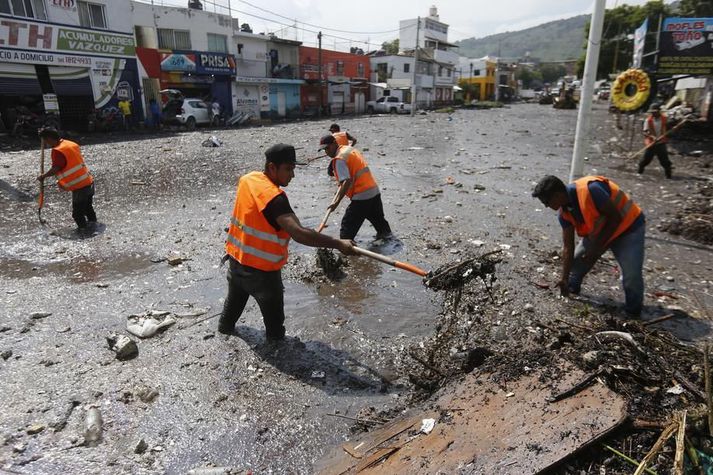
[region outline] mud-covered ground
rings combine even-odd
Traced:
[[[95,208],[102,224],[96,236],[80,239],[72,233],[69,196],[49,186],[44,211],[49,226],[39,226],[35,201],[39,149],[4,149],[0,154],[0,357],[0,468],[21,473],[178,473],[209,464],[253,469],[258,473],[310,473],[314,461],[351,434],[353,420],[358,414],[396,411],[414,402],[413,394],[429,383],[412,376],[424,367],[413,358],[442,327],[443,296],[424,287],[419,277],[364,258],[350,258],[345,278],[334,282],[319,275],[313,249],[291,243],[291,260],[284,270],[288,341],[280,346],[266,346],[259,308],[250,302],[234,336],[226,339],[215,333],[216,319],[200,320],[219,312],[226,289],[224,270],[218,266],[238,175],[262,167],[262,152],[277,141],[296,145],[301,160],[316,156],[317,143],[332,119],[255,128],[166,133],[159,136],[77,137],[96,182]],[[560,232],[555,215],[529,196],[534,183],[544,174],[568,175],[577,112],[524,103],[503,109],[425,115],[362,117],[340,120],[340,125],[356,137],[382,189],[386,215],[401,244],[372,243],[374,230],[365,223],[357,242],[430,270],[461,258],[501,249],[493,295],[464,302],[460,312],[469,316],[467,338],[443,356],[481,346],[498,356],[482,368],[514,377],[553,358],[546,350],[587,348],[573,327],[568,338],[542,332],[563,325],[555,319],[620,319],[622,295],[616,263],[610,254],[596,266],[576,301],[559,299],[552,285],[557,279]],[[692,344],[709,337],[713,261],[710,247],[658,230],[657,225],[679,212],[680,204],[711,178],[709,143],[673,143],[674,180],[666,180],[655,162],[640,177],[624,152],[640,148],[639,137],[630,142],[627,128],[618,130],[603,105],[595,105],[586,172],[612,177],[641,204],[647,214],[646,321],[676,311],[676,317],[654,326]],[[286,192],[304,225],[316,227],[334,191],[323,159],[301,167]],[[139,357],[118,362],[104,339],[112,332],[125,332],[127,316],[151,310],[170,310],[179,322],[158,335],[138,342]],[[103,441],[93,448],[83,444],[85,413],[92,405],[100,408],[104,422]],[[326,232],[336,234],[343,207],[333,214]],[[206,149],[200,143],[214,133],[224,145]],[[168,257],[182,257],[182,264],[169,265]],[[703,148],[701,157],[688,155]]]

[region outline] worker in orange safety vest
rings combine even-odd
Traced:
[[[332,158],[328,168],[328,173],[333,176],[339,184],[338,190],[328,208],[331,212],[336,209],[344,196],[348,196],[351,201],[341,221],[340,238],[345,239],[354,239],[365,219],[373,225],[377,232],[376,239],[389,239],[393,237],[389,223],[385,219],[380,191],[366,161],[358,150],[350,146],[339,146],[333,135],[324,135],[320,141],[320,150],[324,149],[326,154]]]
[[[53,164],[47,172],[37,177],[38,181],[43,181],[50,176],[55,176],[59,186],[62,190],[72,192],[72,216],[76,223],[80,233],[90,232],[96,225],[97,219],[93,206],[93,198],[95,193],[94,180],[85,163],[78,144],[67,139],[63,139],[55,128],[44,128],[39,131],[39,135],[44,144],[52,149],[51,158]]]
[[[348,145],[355,146],[357,142],[356,138],[345,131],[341,131],[339,124],[334,123],[330,126],[329,130],[332,134],[339,145]]]
[[[664,170],[666,178],[672,178],[672,164],[669,158],[667,148],[668,137],[666,136],[667,130],[667,116],[661,113],[661,106],[658,104],[654,104],[649,108],[649,113],[644,122],[644,142],[647,147],[643,155],[638,164],[638,173],[643,174],[645,168],[652,160],[655,155],[658,159],[660,164]]]
[[[643,307],[644,285],[642,272],[644,256],[645,218],[641,209],[616,183],[602,176],[585,176],[566,186],[559,178],[549,175],[540,180],[532,194],[547,207],[558,211],[563,234],[562,272],[558,285],[565,296],[569,293],[579,293],[583,279],[606,249],[611,249],[621,269],[623,287],[625,294],[625,310],[628,317],[639,318]],[[575,250],[574,243],[574,233],[583,238]]]
[[[289,240],[293,239],[306,246],[337,249],[345,255],[355,254],[351,240],[334,238],[303,227],[291,207],[286,194],[280,187],[286,187],[294,176],[296,157],[294,146],[278,144],[269,148],[265,153],[266,160],[263,171],[255,171],[242,176],[239,180],[225,248],[229,269],[227,277],[229,286],[228,293],[218,325],[218,331],[224,334],[232,334],[250,296],[256,299],[261,311],[268,340],[278,341],[285,338],[283,295],[284,291],[281,275],[281,269],[287,261]]]

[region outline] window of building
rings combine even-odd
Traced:
[[[86,27],[92,28],[107,29],[106,15],[105,14],[104,5],[100,4],[90,3],[85,1],[79,0],[77,4],[79,15],[80,25]]]
[[[190,32],[186,30],[163,29],[159,28],[157,31],[158,35],[158,45],[160,49],[183,50],[190,50],[191,48]]]
[[[227,36],[218,34],[209,33],[207,34],[208,46],[208,51],[213,52],[227,53]]]
[[[480,76],[480,70],[478,69],[474,69],[472,73],[473,76]]]
[[[21,17],[34,18],[42,20],[47,20],[47,18],[44,0],[0,0],[0,13],[12,15]]]
[[[344,61],[339,60],[337,61],[336,62],[336,75],[339,76],[343,76],[344,74]]]
[[[361,78],[365,77],[365,67],[364,63],[358,63],[357,66],[357,76]]]
[[[445,69],[441,66],[439,66],[438,69],[438,76],[441,77],[443,76],[443,69]]]
[[[410,72],[410,63],[404,63],[404,65],[403,72],[406,73]]]
[[[447,77],[449,77],[449,79],[452,75],[452,71],[451,69],[447,69]]]

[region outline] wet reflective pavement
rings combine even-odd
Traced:
[[[325,414],[355,415],[363,407],[386,409],[402,405],[412,389],[405,372],[412,363],[404,350],[434,332],[442,297],[426,289],[416,276],[364,258],[350,258],[345,278],[336,282],[316,277],[315,250],[292,243],[290,261],[284,270],[288,342],[276,348],[266,344],[260,311],[252,299],[232,338],[215,333],[216,320],[187,317],[155,337],[139,341],[139,357],[119,363],[104,341],[109,332],[124,332],[127,315],[153,309],[182,313],[207,307],[207,317],[220,311],[226,290],[222,245],[239,174],[262,167],[262,152],[277,141],[299,146],[298,159],[312,157],[332,119],[255,128],[201,131],[102,144],[98,138],[78,139],[96,180],[95,210],[105,227],[96,235],[78,238],[71,231],[70,196],[47,185],[44,228],[39,225],[34,200],[39,150],[0,154],[0,350],[12,350],[12,356],[0,361],[0,467],[27,473],[180,473],[208,463],[284,473],[310,473],[313,462],[350,434],[351,422]],[[338,121],[356,138],[382,190],[385,214],[401,244],[377,248],[396,258],[430,270],[470,253],[489,251],[503,244],[508,256],[499,273],[499,283],[510,290],[513,311],[532,301],[539,319],[570,311],[573,304],[558,300],[554,293],[528,285],[535,278],[554,281],[557,264],[548,259],[561,243],[556,217],[529,196],[533,185],[544,174],[568,175],[576,111],[556,111],[548,107],[524,104],[501,110],[456,112],[449,121],[447,115],[358,117]],[[668,211],[667,196],[684,193],[692,177],[681,157],[673,157],[679,179],[665,183],[654,168],[641,178],[618,160],[592,154],[587,171],[611,176],[645,206],[648,224],[646,289],[663,289],[679,298],[665,303],[647,293],[647,305],[652,316],[673,302],[696,319],[665,323],[685,340],[699,340],[710,332],[697,301],[710,305],[711,250],[656,232],[655,225]],[[316,228],[335,189],[326,174],[326,159],[299,168],[286,191],[302,224]],[[605,304],[622,302],[617,273],[605,265],[587,279],[587,294]],[[92,448],[81,446],[85,409],[97,404],[105,421],[102,444]],[[82,404],[70,414],[65,428],[54,433],[50,425],[75,397]],[[606,111],[595,108],[595,127],[602,144],[609,138]],[[523,322],[504,314],[495,336],[503,340]],[[372,243],[374,230],[366,222],[356,240],[364,248]],[[332,216],[325,232],[335,235],[344,204]],[[208,135],[218,135],[224,146],[204,149],[201,143]],[[159,391],[152,401],[141,400],[147,387]],[[149,445],[145,454],[134,453],[140,438]],[[173,267],[164,259],[179,255],[184,261]],[[37,434],[27,434],[27,428],[38,424],[46,427]],[[32,312],[52,312],[45,319],[31,319]]]

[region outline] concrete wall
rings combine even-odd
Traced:
[[[130,14],[130,0],[91,0],[91,3],[103,5],[108,30],[129,33],[133,32],[133,27],[132,18]],[[79,13],[76,4],[73,7],[65,8],[59,5],[55,5],[50,1],[44,1],[49,22],[72,25],[79,25]]]
[[[267,38],[263,35],[259,35],[248,33],[238,32],[233,42],[235,48],[237,75],[247,77],[267,77]],[[238,52],[238,44],[242,45],[240,55]]]
[[[190,30],[191,45],[190,50],[203,51],[208,51],[207,33],[219,34],[227,36],[228,53],[235,54],[235,41],[232,40],[233,30],[231,19],[226,15],[222,15],[202,10],[183,8],[155,6],[137,2],[131,2],[132,13],[127,20],[135,25],[145,27],[146,32],[150,27],[155,37],[157,28]],[[120,2],[125,0],[112,0],[111,3]]]

